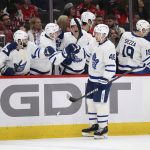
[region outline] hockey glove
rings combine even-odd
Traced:
[[[71,43],[63,50],[69,55],[73,53],[75,54],[79,53],[79,52],[81,48],[79,45],[72,43]]]
[[[6,66],[2,68],[1,71],[1,75],[6,76],[11,76],[15,75],[15,71],[14,68],[8,67],[6,67]]]
[[[50,57],[56,52],[54,48],[50,46],[49,46],[47,47],[46,47],[44,51],[44,55],[47,57]]]

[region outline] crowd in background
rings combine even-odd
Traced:
[[[87,32],[92,34],[94,27],[99,24],[105,24],[109,26],[110,30],[109,39],[117,46],[118,43],[121,36],[125,31],[129,31],[129,10],[128,1],[124,0],[125,1],[117,0],[102,0],[94,4],[92,0],[82,0],[81,3],[75,4],[74,4],[70,2],[65,4],[64,9],[64,10],[60,16],[55,20],[63,32],[67,32],[70,31],[70,22],[72,18],[80,18],[82,13],[86,11],[92,12],[96,17],[95,21],[92,27],[89,31]],[[40,12],[40,8],[32,4],[30,0],[9,0],[11,1],[7,1],[7,3],[4,8],[0,8],[0,46],[3,47],[4,45],[13,41],[13,33],[19,29],[24,31],[27,32],[30,41],[34,42],[37,46],[40,44],[40,36],[43,31],[45,24],[42,23],[42,16]],[[141,19],[144,19],[149,21],[149,16],[145,10],[145,5],[144,0],[137,0],[136,3],[137,3],[136,8],[132,9],[134,10],[133,15],[133,30],[136,30],[135,26],[137,21]],[[147,38],[149,41],[149,34]]]

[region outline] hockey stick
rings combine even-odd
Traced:
[[[69,95],[67,95],[67,99],[71,101],[72,102],[76,102],[81,99],[94,93],[98,91],[98,88],[97,88],[93,90],[78,98],[74,98]],[[122,77],[128,74],[134,70],[140,67],[135,67],[137,68],[132,68],[131,70],[127,71],[119,76],[118,76],[115,78],[109,81],[107,84],[110,84],[116,80],[117,80]]]

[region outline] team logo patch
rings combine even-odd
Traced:
[[[96,67],[99,61],[96,57],[96,53],[94,53],[92,57],[92,66],[95,70],[96,68]]]

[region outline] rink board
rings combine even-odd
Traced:
[[[70,94],[74,97],[79,97],[84,94],[85,89],[87,81],[87,76],[70,76],[68,79],[68,76],[37,76],[35,77],[31,76],[26,77],[18,77],[8,78],[0,77],[1,83],[0,89],[1,97],[0,119],[1,117],[0,126],[0,140],[17,139],[47,138],[66,137],[81,137],[81,130],[86,127],[88,127],[88,121],[87,110],[85,102],[85,99],[76,103],[72,103],[66,99],[66,94]],[[150,94],[149,90],[150,80],[150,76],[127,76],[122,78],[121,78],[113,83],[109,97],[110,105],[109,128],[109,135],[129,135],[150,134]]]

